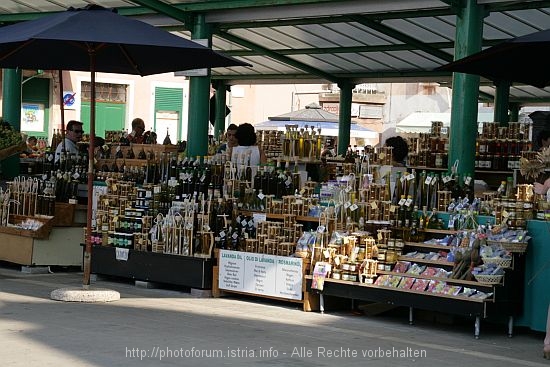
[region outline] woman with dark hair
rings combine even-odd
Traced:
[[[262,163],[262,164],[267,162],[265,154],[256,144],[256,134],[253,125],[247,123],[243,123],[236,128],[235,137],[238,142],[238,146],[233,147],[232,150],[231,161],[240,165],[255,167]]]
[[[408,145],[406,141],[402,137],[398,136],[387,138],[384,144],[389,147],[393,147],[392,151],[393,165],[396,166],[405,166],[405,161],[408,154]]]
[[[537,148],[540,150],[549,146],[550,146],[550,130],[543,130],[538,133],[536,140]]]

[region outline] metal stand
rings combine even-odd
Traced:
[[[324,314],[324,298],[323,293],[320,293],[320,313],[323,314]]]
[[[409,325],[413,325],[414,324],[413,311],[413,307],[409,307]]]
[[[513,328],[514,320],[513,316],[509,316],[508,323],[508,337],[511,338],[513,337]]]
[[[475,339],[479,339],[480,331],[480,316],[476,316],[475,321],[475,331],[474,333]]]

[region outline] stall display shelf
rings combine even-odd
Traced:
[[[508,335],[512,337],[513,329],[513,318],[521,314],[521,285],[523,281],[523,257],[514,258],[515,268],[506,270],[503,282],[492,284],[471,280],[465,280],[422,275],[392,271],[377,271],[378,275],[394,276],[444,282],[448,284],[474,289],[486,293],[487,298],[480,298],[441,293],[435,293],[425,290],[421,291],[384,285],[369,284],[326,278],[322,291],[317,291],[311,288],[312,277],[306,277],[306,289],[310,292],[317,292],[320,297],[320,304],[323,305],[323,296],[331,296],[362,300],[409,307],[409,323],[413,323],[413,308],[437,311],[475,318],[474,327],[474,337],[479,339],[481,320],[490,317],[502,316],[508,318]],[[403,255],[396,258],[400,261],[406,261],[414,264],[435,266],[450,270],[455,264],[444,260],[427,260]],[[451,251],[450,247],[441,245],[406,242],[403,251],[425,249],[429,251]],[[457,233],[457,231],[437,229],[425,229],[424,233],[434,236]]]
[[[96,274],[114,276],[138,280],[169,284],[199,289],[212,289],[212,274],[213,260],[209,258],[185,256],[139,251],[128,249],[128,256],[126,260],[121,260],[117,259],[117,248],[113,247],[94,245],[92,248],[91,273]]]

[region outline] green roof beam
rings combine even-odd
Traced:
[[[448,53],[432,47],[427,44],[396,30],[389,27],[385,26],[380,22],[372,20],[362,16],[352,15],[348,17],[352,20],[365,26],[376,30],[402,42],[406,44],[412,45],[423,51],[436,57],[442,60],[449,62],[453,62],[453,55]]]
[[[258,51],[263,55],[267,56],[286,64],[322,78],[334,83],[338,83],[340,79],[331,74],[322,71],[288,57],[279,54],[262,46],[256,44],[233,35],[225,32],[220,32],[216,35],[229,41],[240,45],[247,48]]]

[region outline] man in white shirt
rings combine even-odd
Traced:
[[[82,140],[83,132],[83,123],[79,121],[74,120],[70,120],[66,126],[65,137],[64,141],[60,142],[56,148],[55,155],[55,164],[59,161],[62,151],[64,150],[69,157],[72,154],[78,155],[79,151],[77,145],[78,142]]]

